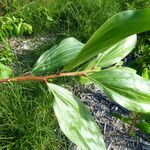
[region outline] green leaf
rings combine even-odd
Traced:
[[[145,122],[141,122],[135,125],[137,127],[144,132],[150,134],[150,123],[143,121]]]
[[[4,41],[5,40],[5,36],[4,32],[0,29],[0,41]]]
[[[142,122],[143,121],[150,122],[150,113],[143,113],[141,114],[140,115],[140,121]]]
[[[145,68],[142,73],[142,77],[145,77],[143,78],[149,79],[150,77],[149,76],[149,72],[148,68]]]
[[[10,75],[12,75],[12,69],[7,66],[6,66],[1,63],[0,64],[0,79],[9,78]]]
[[[91,113],[88,110],[84,105],[84,104],[80,102],[80,100],[69,91],[64,88],[61,87],[50,83],[47,83],[48,86],[54,97],[53,107],[57,118],[61,129],[68,138],[73,142],[80,148],[83,150],[105,150],[105,145],[100,131],[98,126],[92,117]]]
[[[15,34],[20,35],[21,31],[22,22],[20,22],[17,26],[16,31],[18,32]]]
[[[100,54],[100,57],[98,61],[97,66],[102,67],[107,67],[120,61],[130,53],[135,46],[136,45],[137,37],[136,35],[133,35],[119,42],[104,52],[105,53]]]
[[[56,72],[61,69],[71,61],[79,52],[83,46],[84,44],[75,39],[76,38],[71,37],[63,40],[62,40],[58,46],[56,46],[42,54],[38,61],[36,63],[32,71],[32,74],[35,75],[47,74],[48,73]]]
[[[99,86],[103,93],[104,93],[111,99],[115,101],[121,105],[122,106],[132,111],[139,112],[150,112],[150,81],[141,77],[138,75],[133,71],[132,70],[130,71],[124,67],[120,68],[104,70],[99,72],[94,72],[96,73],[89,74],[89,79],[91,79],[91,82],[96,84]]]
[[[27,33],[31,34],[33,30],[31,25],[26,23],[22,23],[22,29],[23,27],[22,31],[24,28],[24,32],[29,32]]]
[[[124,11],[119,13],[115,15],[103,24],[93,35],[88,41],[77,56],[77,57],[73,59],[73,60],[69,65],[65,67],[65,70],[70,70],[89,60],[91,58],[92,58],[97,55],[104,52],[104,51],[108,49],[117,43],[125,38],[126,38],[131,35],[142,32],[150,30],[150,18],[149,20],[150,13],[150,9],[144,9],[142,10],[134,10]]]
[[[125,123],[131,124],[133,120],[132,118],[128,116],[129,117],[126,117],[120,114],[116,113],[111,113],[112,116],[116,118]]]
[[[6,23],[5,27],[8,31],[12,31],[13,30],[13,26],[10,24],[7,25]]]
[[[100,54],[99,54],[97,58],[93,58],[90,62],[85,64],[81,69],[83,70],[83,69],[85,70],[95,68],[107,67],[116,63],[120,62],[121,60],[122,59],[130,53],[135,46],[136,45],[137,37],[136,35],[133,35],[119,42],[104,52]]]

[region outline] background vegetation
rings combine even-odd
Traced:
[[[62,135],[60,131],[55,117],[51,107],[51,101],[49,97],[48,93],[39,83],[30,83],[14,84],[0,85],[0,87],[2,90],[0,93],[0,148],[3,149],[28,149],[26,150],[33,149],[67,149],[65,139]]]

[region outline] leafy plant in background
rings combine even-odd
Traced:
[[[32,25],[33,29],[33,34],[38,34],[45,33],[50,27],[51,29],[51,25],[53,22],[53,20],[51,16],[51,13],[48,7],[54,7],[53,5],[49,6],[49,3],[53,3],[51,1],[47,0],[44,1],[40,0],[30,1],[32,0],[25,0],[24,2],[20,1],[14,1],[13,5],[15,6],[15,11],[13,13],[14,16],[18,18],[23,18],[24,21],[31,25]]]
[[[150,60],[149,62],[150,54],[150,37],[149,33],[150,32],[140,33],[139,38],[136,47],[131,55],[132,61],[130,61],[128,65],[133,68],[137,70],[137,73],[143,77],[143,78],[150,79]],[[149,134],[150,132],[150,114],[137,113],[133,112],[130,117],[126,117],[122,116],[119,114],[113,114],[114,116],[122,121],[131,125],[131,130],[134,125],[142,131]]]
[[[145,133],[150,134],[150,114],[139,113],[135,113],[135,112],[129,117],[130,116],[126,117],[116,113],[112,113],[111,115],[125,123],[129,124],[130,126],[128,131],[130,135],[135,134],[133,130],[133,127],[137,127],[138,128]]]
[[[139,39],[136,47],[133,52],[131,56],[132,56],[132,61],[129,62],[129,66],[135,69],[136,69],[138,74],[144,76],[146,78],[148,78],[149,74],[150,64],[150,45],[149,47],[150,43],[150,37],[149,32],[147,32],[139,35]]]
[[[3,41],[6,37],[19,36],[25,34],[31,34],[32,32],[32,26],[29,24],[25,23],[23,19],[21,18],[17,18],[13,16],[4,16],[0,17],[0,40]]]
[[[6,3],[7,8],[9,8],[7,12],[8,14],[12,12],[15,17],[20,17],[24,19],[25,21],[33,26],[33,34],[36,35],[47,34],[51,34],[61,39],[61,41],[63,37],[75,36],[74,37],[81,39],[81,41],[86,41],[96,29],[106,21],[110,17],[118,12],[122,11],[121,4],[125,6],[125,2],[120,1],[116,0],[94,0],[94,4],[92,0],[54,0],[56,1],[48,0],[33,0],[35,1],[29,0],[13,0],[13,4]],[[96,21],[98,17],[99,21]],[[94,11],[97,10],[99,11]]]
[[[14,59],[14,55],[11,50],[9,45],[4,39],[0,47],[0,62],[5,63],[3,64],[8,64],[12,63],[12,62]]]
[[[87,108],[80,102],[79,98],[63,87],[59,85],[57,78],[72,76],[75,77],[79,77],[79,82],[83,84],[95,83],[108,97],[127,109],[134,112],[141,113],[146,113],[150,112],[150,81],[137,75],[135,70],[127,67],[117,67],[111,66],[118,62],[132,51],[135,46],[137,38],[136,33],[138,33],[150,30],[150,22],[149,18],[150,14],[150,9],[146,9],[142,10],[134,10],[126,11],[116,14],[102,25],[92,36],[85,45],[74,38],[68,38],[61,41],[59,45],[54,46],[43,54],[39,58],[29,76],[24,76],[12,78],[1,79],[0,83],[32,80],[45,82],[48,87],[53,104],[52,105],[61,129],[67,137],[81,149],[90,150],[92,149],[97,150],[105,150],[105,145],[100,130]],[[4,68],[1,68],[1,72],[3,72]],[[4,75],[9,76],[9,73]]]
[[[144,0],[125,0],[126,4],[129,9],[134,9],[135,8],[139,9],[144,8],[149,8],[150,6],[150,1]]]
[[[31,25],[24,22],[22,18],[17,18],[13,16],[3,16],[5,17],[1,17],[0,20],[0,39],[2,40],[6,38],[7,37],[17,36],[22,35],[26,33],[31,34],[32,32],[32,27]]]
[[[26,34],[31,34],[32,32],[32,26],[29,24],[25,23],[23,19],[21,18],[17,18],[13,16],[2,16],[4,17],[0,17],[0,40],[2,43],[0,51],[1,52],[0,55],[0,62],[2,62],[6,64],[8,64],[12,62],[14,58],[14,56],[6,39],[7,38],[9,38],[13,36],[18,36]]]

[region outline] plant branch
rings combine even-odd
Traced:
[[[12,78],[2,79],[1,78],[0,83],[9,82],[24,81],[33,81],[31,80],[40,81],[45,81],[45,82],[49,79],[60,77],[67,76],[86,76],[86,73],[92,72],[97,70],[87,70],[89,71],[74,72],[64,73],[60,73],[54,74],[47,76],[31,76],[33,75],[27,76],[20,76]]]

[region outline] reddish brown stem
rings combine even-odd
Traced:
[[[45,77],[43,76],[18,76],[20,77],[9,78],[0,80],[0,83],[5,82],[9,82],[22,81],[26,81],[33,80],[40,81],[44,81],[45,79]]]
[[[91,71],[83,71],[81,72],[75,72],[63,73],[53,74],[45,77],[46,79],[53,78],[61,77],[66,76],[85,76],[86,72],[87,73]]]
[[[60,73],[54,74],[47,76],[22,76],[11,78],[4,79],[0,80],[0,83],[6,82],[10,82],[23,81],[29,81],[33,80],[40,81],[48,81],[46,80],[59,77],[68,76],[83,76],[87,75],[85,74],[92,71],[91,70],[89,71],[75,72],[64,73]]]

